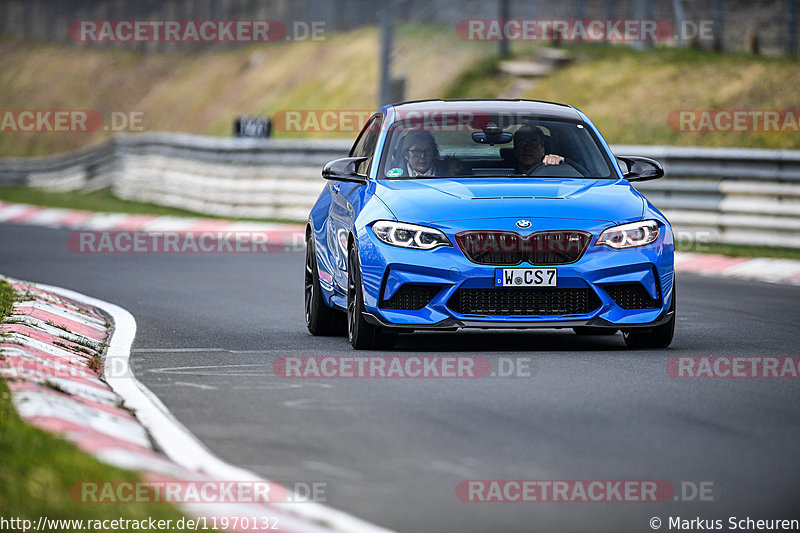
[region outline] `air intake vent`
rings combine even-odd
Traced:
[[[652,299],[644,286],[640,283],[628,283],[626,284],[616,284],[604,285],[603,287],[615,303],[620,307],[627,310],[661,308],[661,295],[659,289],[657,299]]]
[[[397,290],[389,300],[384,300],[380,303],[380,307],[385,309],[408,310],[419,310],[425,307],[435,296],[440,291],[441,287],[436,285],[410,284],[404,284]]]
[[[488,315],[585,315],[600,307],[601,302],[593,290],[585,288],[548,289],[534,288],[511,288],[507,289],[458,289],[446,304],[454,311],[461,314]]]

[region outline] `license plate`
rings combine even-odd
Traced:
[[[495,287],[528,287],[532,286],[539,287],[555,287],[557,284],[557,269],[551,268],[544,269],[526,268],[511,268],[507,269],[496,269],[495,274]]]

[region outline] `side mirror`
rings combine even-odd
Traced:
[[[367,157],[350,157],[333,160],[327,163],[322,170],[322,177],[329,180],[344,181],[360,183],[366,183],[368,177],[358,173],[358,167],[364,162],[370,158]]]
[[[660,178],[664,176],[664,170],[660,163],[652,159],[638,156],[617,156],[617,160],[625,178],[629,181],[646,181]]]

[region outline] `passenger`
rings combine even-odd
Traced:
[[[402,147],[402,156],[405,162],[403,170],[402,177],[438,177],[446,175],[446,163],[440,160],[438,147],[431,133],[424,131],[412,131],[404,137]]]

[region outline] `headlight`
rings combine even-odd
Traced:
[[[596,244],[599,245],[606,245],[612,248],[617,249],[629,248],[646,245],[655,241],[659,235],[659,226],[657,221],[649,220],[616,226],[603,231]]]
[[[373,231],[378,238],[384,243],[399,247],[429,250],[441,246],[451,246],[450,242],[442,232],[436,229],[412,224],[389,221],[376,221],[372,227]]]

